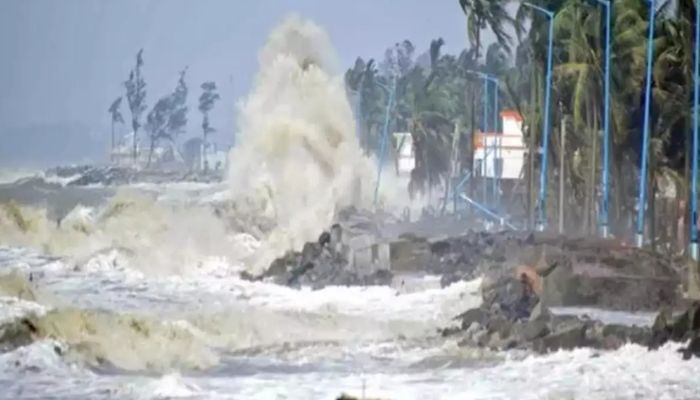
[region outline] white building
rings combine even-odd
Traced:
[[[521,115],[514,111],[504,111],[500,114],[502,121],[503,133],[489,132],[476,132],[474,136],[474,172],[477,177],[495,178],[509,180],[516,180],[521,178],[521,174],[525,163],[527,150],[523,136],[522,125],[523,120]]]
[[[393,134],[396,146],[396,155],[397,153],[396,166],[397,174],[401,177],[409,177],[415,166],[416,161],[415,158],[415,152],[413,144],[413,139],[411,133],[401,132]]]

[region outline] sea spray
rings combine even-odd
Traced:
[[[347,206],[371,208],[376,174],[375,162],[364,156],[355,134],[355,122],[342,79],[336,69],[336,58],[327,35],[318,25],[293,15],[271,33],[259,57],[260,66],[252,91],[239,105],[239,145],[231,151],[228,177],[235,200],[254,197],[260,207],[275,223],[275,227],[264,240],[256,261],[257,269],[266,268],[273,258],[292,248],[300,248],[305,242],[315,240],[321,232],[329,227],[337,210]]]
[[[231,152],[228,179],[230,196],[208,203],[201,198],[199,202],[167,201],[152,194],[172,191],[166,187],[120,189],[107,203],[96,207],[77,206],[60,220],[50,217],[47,209],[7,203],[0,210],[0,238],[4,244],[28,246],[54,256],[69,257],[79,268],[96,256],[117,248],[128,259],[128,267],[150,274],[183,275],[198,271],[209,258],[224,258],[232,265],[243,265],[255,274],[267,268],[275,258],[292,249],[300,249],[304,243],[314,240],[331,225],[337,212],[348,205],[371,210],[377,174],[375,161],[364,156],[356,138],[354,119],[341,76],[337,73],[335,56],[328,37],[317,25],[297,17],[291,17],[272,32],[260,55],[260,68],[250,95],[239,104],[239,145]],[[382,178],[380,206],[397,214],[403,210],[407,195],[406,190],[399,187],[388,169]]]
[[[88,208],[79,205],[60,221],[51,220],[43,208],[16,205],[0,207],[0,237],[5,245],[28,246],[54,256],[66,257],[80,268],[96,257],[116,249],[131,269],[137,269],[150,275],[184,275],[197,272],[198,266],[207,259],[224,257],[230,264],[237,264],[251,254],[249,237],[234,233],[227,229],[225,221],[217,217],[211,207],[162,203],[150,196],[131,190],[121,190],[101,208]]]

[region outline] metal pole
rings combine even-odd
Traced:
[[[488,80],[486,77],[482,77],[483,81],[483,94],[482,131],[484,134],[484,160],[483,164],[484,172],[482,178],[483,198],[483,202],[487,204],[488,198],[488,184],[487,186],[488,178],[488,153],[487,138],[486,134],[488,130]]]
[[[383,167],[386,147],[388,137],[388,133],[391,109],[392,109],[395,95],[396,83],[396,77],[394,77],[392,83],[391,89],[389,91],[389,97],[385,113],[385,118],[382,135],[380,147],[379,162],[373,203],[375,208],[376,208],[378,201],[378,194],[380,185],[381,175]]]
[[[565,160],[566,138],[566,117],[564,115],[561,122],[561,145],[560,156],[559,179],[559,233],[562,234],[564,233],[564,204],[565,198],[564,194],[565,176]]]
[[[606,33],[605,44],[606,48],[605,55],[605,89],[604,112],[603,116],[604,120],[603,155],[602,190],[602,200],[600,216],[601,236],[606,239],[609,235],[609,215],[608,211],[609,201],[609,147],[611,139],[610,134],[610,79],[611,70],[610,66],[611,58],[611,16],[612,12],[611,5],[609,0],[598,0],[598,2],[604,5],[606,13]]]
[[[637,222],[636,243],[637,247],[642,247],[644,242],[645,213],[648,154],[649,131],[651,104],[651,87],[652,73],[653,51],[653,41],[655,22],[655,0],[650,0],[649,17],[650,19],[647,46],[645,102],[643,130],[643,137],[640,178],[639,187],[638,209]]]
[[[696,2],[695,6],[696,14],[695,24],[694,73],[693,86],[694,84],[693,111],[693,134],[692,157],[691,197],[690,201],[691,205],[690,220],[690,240],[689,253],[692,260],[698,261],[699,257],[698,238],[698,228],[697,224],[698,214],[698,155],[700,135],[700,118],[699,114],[700,98],[700,2]]]
[[[548,150],[549,144],[550,122],[551,96],[552,67],[553,47],[553,15],[549,14],[548,58],[545,100],[546,103],[544,121],[543,149],[542,160],[542,164],[540,174],[540,197],[539,218],[538,231],[544,231],[546,223],[546,207],[547,185]]]
[[[499,180],[501,171],[497,171],[496,167],[500,156],[500,138],[494,135],[494,203],[496,208],[498,209],[500,205],[500,199]],[[498,125],[499,119],[498,107],[499,105],[499,79],[491,78],[494,88],[494,98],[493,121],[493,130],[495,134],[499,133]]]
[[[544,8],[528,3],[523,4],[540,12],[546,15],[549,21],[548,34],[548,48],[546,77],[545,106],[545,112],[543,124],[542,155],[542,163],[540,173],[540,186],[538,203],[537,230],[544,231],[546,224],[546,209],[548,153],[550,126],[551,90],[552,73],[554,13]]]

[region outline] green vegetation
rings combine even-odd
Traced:
[[[356,65],[345,74],[349,91],[361,94],[360,119],[362,143],[368,153],[376,151],[377,135],[386,102],[384,93],[373,82],[388,83],[394,74],[398,77],[397,106],[392,115],[392,130],[412,132],[416,149],[417,163],[412,179],[412,188],[419,192],[449,179],[452,132],[457,121],[463,127],[460,152],[463,173],[471,169],[471,133],[478,129],[481,116],[481,80],[467,70],[478,70],[499,78],[502,107],[519,111],[524,118],[524,129],[529,147],[539,147],[544,99],[544,71],[547,47],[547,22],[542,16],[521,5],[514,16],[505,11],[509,2],[500,0],[455,0],[455,12],[465,12],[468,47],[458,55],[442,54],[443,39],[433,41],[425,55],[414,57],[415,46],[407,41],[388,49],[381,68],[372,60],[358,59]],[[603,97],[604,11],[595,1],[569,0],[532,0],[535,4],[555,12],[551,155],[549,221],[556,220],[556,175],[561,151],[565,152],[567,224],[589,234],[595,227],[599,186]],[[663,234],[676,235],[675,218],[684,214],[680,204],[687,199],[690,121],[693,58],[692,47],[694,4],[693,0],[680,0],[675,11],[670,6],[671,2],[659,2],[654,45],[652,123],[651,127],[649,189],[652,237]],[[649,18],[647,0],[614,0],[613,5],[611,115],[611,223],[618,234],[624,234],[633,217],[641,140],[646,36]],[[675,196],[660,208],[655,205],[656,194],[668,181],[677,184]],[[516,215],[531,213],[534,201],[512,201],[510,213]],[[561,149],[559,132],[564,119],[568,127],[566,149]],[[488,30],[498,39],[482,52],[484,30]],[[666,232],[654,233],[658,216],[668,223]],[[525,168],[525,179],[537,174],[539,159],[535,158],[532,172]],[[529,185],[529,199],[536,191]]]

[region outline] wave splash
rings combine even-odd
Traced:
[[[337,211],[345,207],[371,208],[376,180],[376,162],[364,155],[356,136],[354,116],[345,91],[343,80],[336,70],[336,57],[327,35],[318,25],[293,15],[272,32],[259,57],[260,66],[253,90],[239,106],[239,145],[230,152],[228,180],[236,202],[247,201],[257,204],[258,209],[274,222],[274,227],[263,241],[257,262],[258,267],[268,265],[273,258],[292,248],[298,249],[306,242],[315,240],[322,231],[330,226]],[[395,203],[391,190],[383,190],[381,199],[386,209]],[[387,189],[393,185],[387,180]]]

